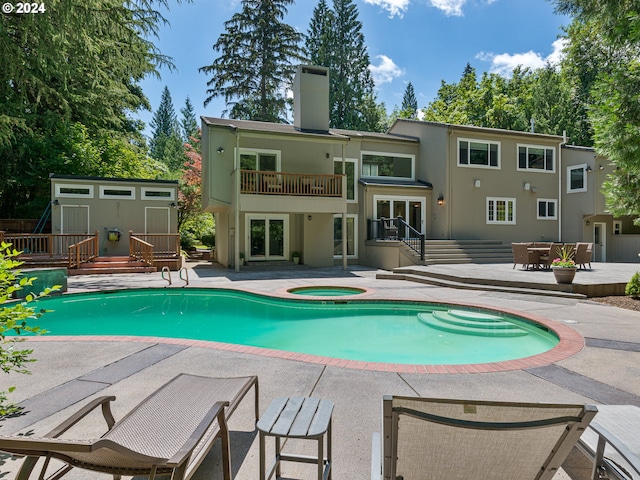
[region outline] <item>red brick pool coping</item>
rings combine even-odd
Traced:
[[[404,364],[358,361],[271,349],[212,341],[157,337],[119,336],[44,336],[24,337],[30,342],[74,341],[85,342],[112,342],[117,341],[137,343],[159,343],[212,349],[236,353],[248,354],[343,368],[383,372],[429,374],[461,374],[486,373],[522,370],[549,365],[566,359],[580,352],[584,346],[584,339],[578,332],[563,324],[543,317],[509,309],[498,309],[473,304],[461,303],[433,302],[429,301],[424,303],[466,307],[499,313],[506,313],[543,325],[558,336],[560,341],[553,349],[533,356],[499,362],[468,364],[429,365],[421,364]],[[376,301],[399,301],[386,299],[376,299]],[[403,303],[412,301],[399,300]],[[263,293],[259,294],[263,296],[270,296]]]

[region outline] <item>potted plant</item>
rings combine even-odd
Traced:
[[[564,283],[562,284],[572,283],[576,272],[576,265],[573,259],[573,251],[570,247],[564,246],[560,251],[560,257],[554,259],[551,265],[557,283]]]
[[[246,264],[245,260],[245,256],[244,252],[239,252],[240,265],[242,265],[242,266]]]
[[[292,252],[292,257],[294,264],[299,264],[300,258],[300,252],[296,251]]]

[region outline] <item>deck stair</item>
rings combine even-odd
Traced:
[[[425,243],[425,258],[423,262],[420,262],[419,255],[415,254],[418,258],[416,264],[432,265],[441,264],[482,263],[508,263],[513,261],[513,256],[511,245],[495,240],[427,240]]]
[[[523,336],[527,334],[526,330],[511,322],[507,321],[503,318],[496,315],[486,314],[478,312],[451,309],[447,311],[434,310],[430,313],[422,313],[418,314],[419,321],[435,329],[452,333],[467,335],[503,337],[510,337]]]
[[[95,257],[92,261],[80,264],[78,269],[69,269],[69,275],[111,274],[138,273],[149,273],[156,272],[158,268],[149,266],[143,262],[134,259],[128,256],[110,256],[106,257]]]

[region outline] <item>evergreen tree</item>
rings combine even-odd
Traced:
[[[182,117],[181,122],[180,120],[181,131],[184,141],[190,143],[192,142],[191,138],[195,138],[198,133],[199,128],[194,108],[188,95],[185,102],[185,106],[181,109]]]
[[[415,119],[417,118],[418,105],[413,86],[411,82],[409,82],[405,90],[400,114],[400,118]]]
[[[150,156],[154,159],[165,164],[171,172],[178,172],[182,167],[184,163],[184,157],[183,142],[180,133],[180,127],[175,112],[169,89],[165,86],[161,98],[160,104],[154,115],[150,125],[153,130],[150,142]]]
[[[326,0],[320,0],[318,4],[314,9],[307,34],[305,43],[307,55],[311,64],[320,66],[331,67],[332,45],[333,40],[332,36],[334,21],[335,21],[333,12],[328,6]]]
[[[286,88],[291,85],[297,64],[304,60],[301,44],[302,36],[296,30],[282,21],[287,13],[287,6],[293,4],[295,0],[242,0],[242,10],[225,23],[225,32],[221,34],[212,48],[221,55],[210,65],[202,67],[198,70],[213,76],[208,82],[206,105],[214,98],[220,96],[224,98],[227,108],[223,114],[229,113],[231,118],[246,119],[273,122],[285,122],[287,115]]]

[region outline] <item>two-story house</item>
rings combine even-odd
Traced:
[[[293,252],[300,252],[304,263],[314,266],[355,263],[386,268],[415,262],[417,257],[406,254],[407,242],[416,249],[415,241],[443,239],[501,241],[507,244],[516,241],[590,241],[595,243],[594,260],[637,261],[636,235],[627,235],[623,248],[610,237],[640,233],[630,219],[614,219],[606,213],[600,187],[610,167],[604,159],[596,158],[593,149],[569,146],[566,137],[410,120],[397,120],[386,134],[329,129],[329,73],[325,67],[299,66],[294,84],[294,125],[203,117],[203,207],[216,216],[216,255],[221,264],[238,267],[243,261],[290,259]]]

